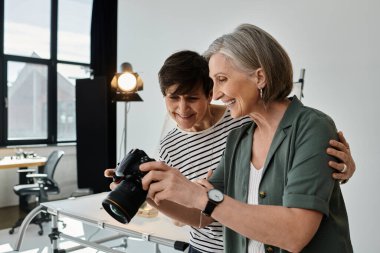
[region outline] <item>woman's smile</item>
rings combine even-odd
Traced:
[[[195,118],[195,114],[192,114],[182,115],[178,113],[174,113],[175,117],[179,120],[177,121],[182,121],[180,122],[189,124],[189,122],[193,121]]]
[[[172,85],[167,89],[165,99],[167,109],[171,116],[176,122],[179,127],[184,130],[191,131],[195,131],[204,130],[210,123],[210,107],[211,95],[205,95],[202,87],[197,87],[190,92],[185,94],[176,94],[177,85]]]
[[[224,105],[230,108],[231,106],[232,108],[232,105],[237,101],[234,99],[229,99],[231,100],[223,101]]]

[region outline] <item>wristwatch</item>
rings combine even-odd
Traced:
[[[203,214],[207,216],[211,216],[212,213],[216,206],[221,203],[224,199],[224,194],[220,191],[216,189],[212,189],[207,192],[208,197],[208,201],[205,208],[202,212]]]

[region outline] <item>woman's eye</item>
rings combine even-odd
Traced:
[[[169,96],[169,99],[172,100],[176,100],[180,97],[176,96]]]
[[[219,83],[222,83],[228,80],[227,79],[226,77],[218,77],[217,80]]]

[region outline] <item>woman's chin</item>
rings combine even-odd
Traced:
[[[194,124],[194,118],[192,117],[184,118],[180,118],[182,117],[177,116],[175,120],[177,125],[178,126],[182,129],[187,129],[191,128]]]
[[[241,116],[241,112],[236,110],[230,110],[231,116],[233,118],[239,118],[243,116],[242,114]]]
[[[188,130],[192,128],[193,126],[193,124],[189,123],[177,122],[177,126],[181,129],[184,130]]]

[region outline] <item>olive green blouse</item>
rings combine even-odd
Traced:
[[[337,133],[335,125],[331,118],[318,110],[304,106],[295,96],[283,117],[276,132],[266,159],[262,178],[259,189],[259,205],[272,205],[315,210],[325,214],[319,228],[314,237],[302,252],[325,253],[353,252],[350,237],[347,213],[339,183],[332,178],[332,169],[327,162],[335,159],[325,153],[330,139],[337,139]],[[252,123],[231,132],[228,137],[225,153],[219,165],[210,179],[211,183],[227,195],[242,202],[247,203],[252,143],[252,138],[256,125]],[[224,226],[225,253],[246,253],[249,239]],[[270,245],[264,245],[266,252],[288,252]],[[255,221],[250,221],[254,227]]]

